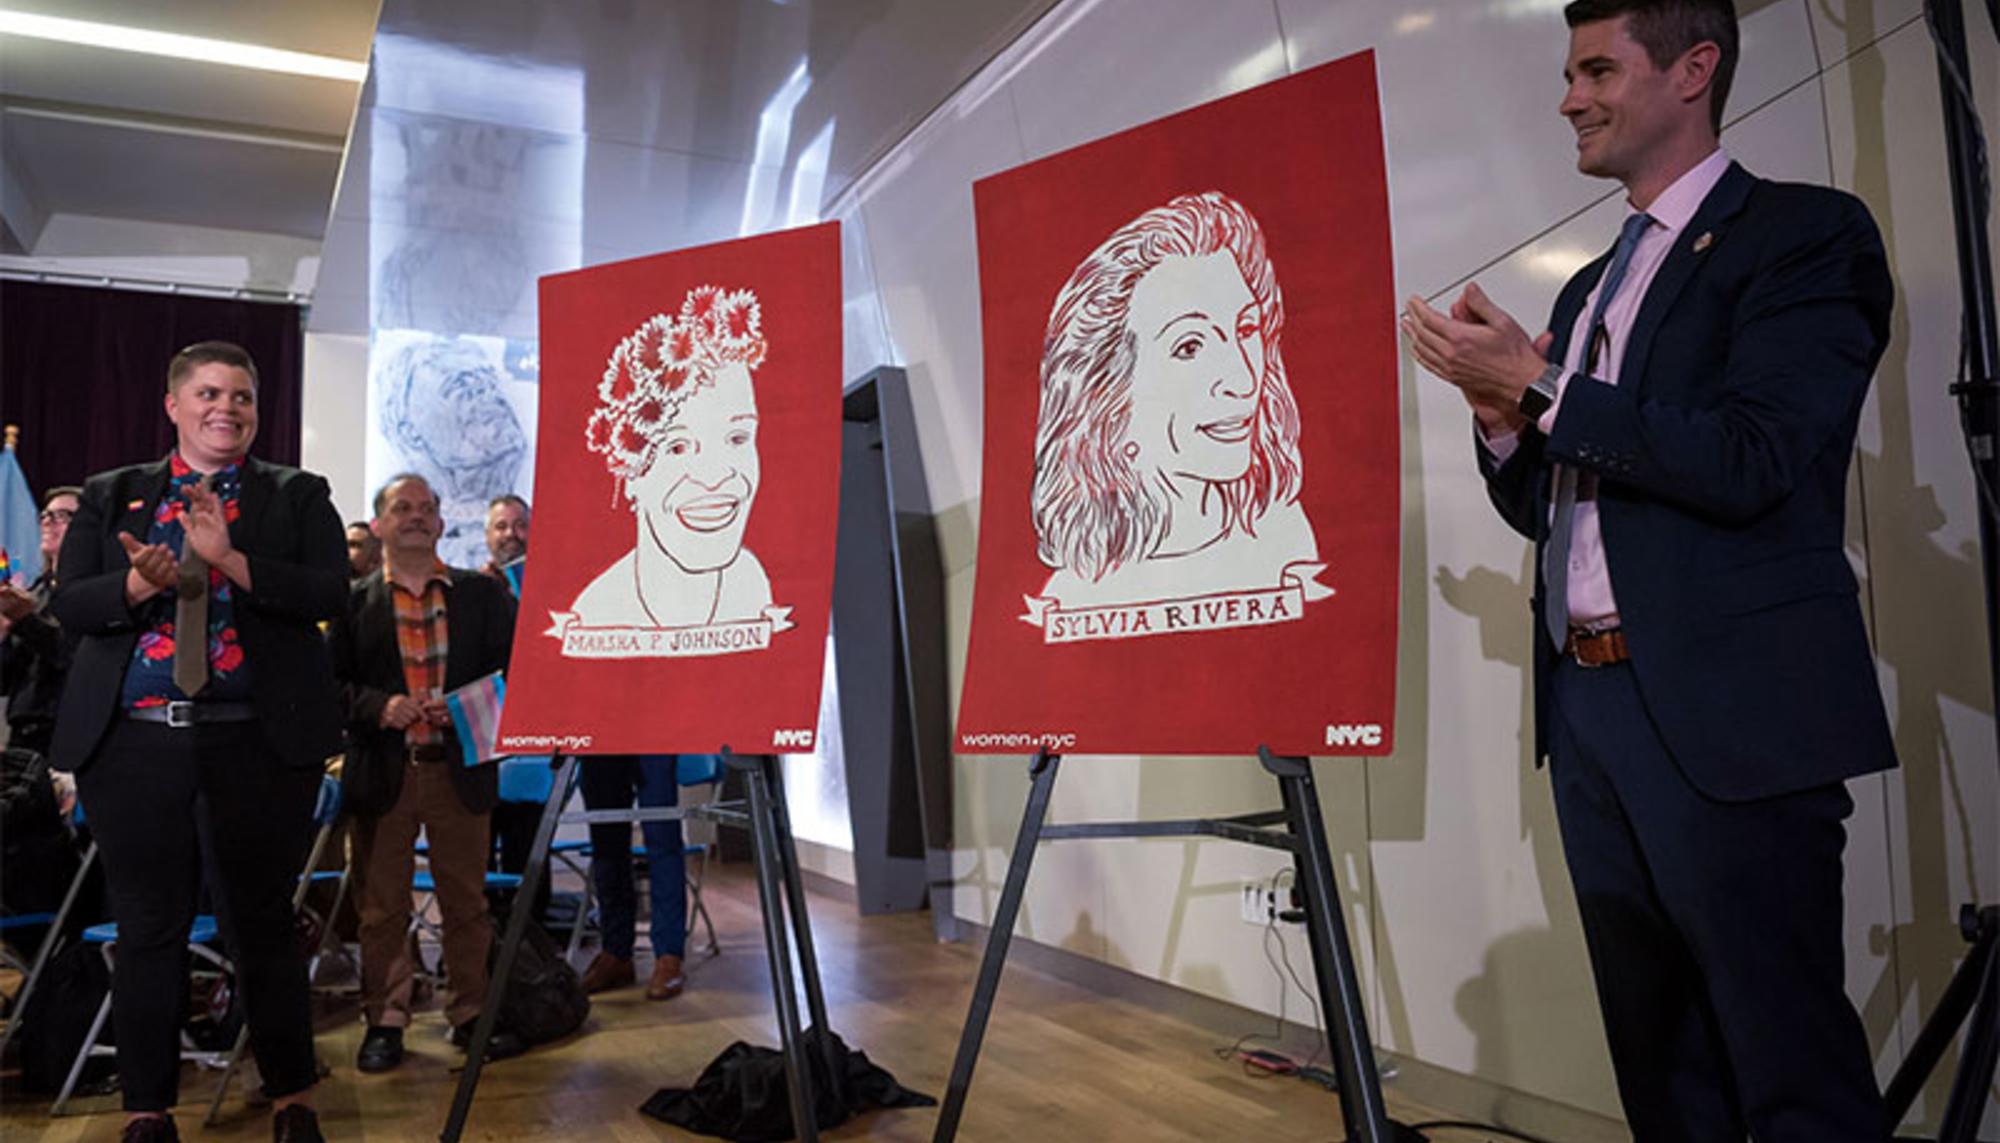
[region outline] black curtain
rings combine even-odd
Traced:
[[[180,348],[204,340],[233,341],[249,351],[258,368],[259,431],[251,452],[267,460],[296,466],[300,458],[303,334],[299,306],[172,294],[0,280],[0,422],[21,426],[17,456],[36,495],[49,486],[81,483],[87,475],[122,465],[158,459],[172,450],[176,435],[163,410],[167,362]]]

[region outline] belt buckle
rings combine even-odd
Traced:
[[[191,701],[170,701],[167,705],[167,725],[172,728],[188,728],[196,725],[195,704]]]
[[[1566,649],[1569,657],[1582,669],[1591,670],[1599,669],[1606,665],[1605,661],[1587,658],[1584,647],[1586,641],[1601,638],[1609,629],[1595,629],[1585,626],[1577,626],[1570,629]]]

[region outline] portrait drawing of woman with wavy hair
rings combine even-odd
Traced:
[[[1299,498],[1303,473],[1299,450],[1300,419],[1281,355],[1284,303],[1260,226],[1245,207],[1221,192],[1181,195],[1119,227],[1077,266],[1054,300],[1043,346],[1032,502],[1039,558],[1052,572],[1042,593],[1066,610],[1189,597],[1281,584],[1287,566],[1317,561],[1317,543]]]

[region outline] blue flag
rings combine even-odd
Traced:
[[[31,583],[41,574],[39,515],[38,507],[11,444],[0,451],[0,575],[23,585]]]

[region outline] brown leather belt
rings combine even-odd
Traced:
[[[423,744],[412,744],[407,747],[408,758],[413,763],[430,763],[443,762],[449,759],[447,748],[441,743],[427,743]]]
[[[1622,629],[1618,627],[1596,630],[1571,626],[1563,652],[1585,668],[1595,668],[1628,661],[1631,657]]]

